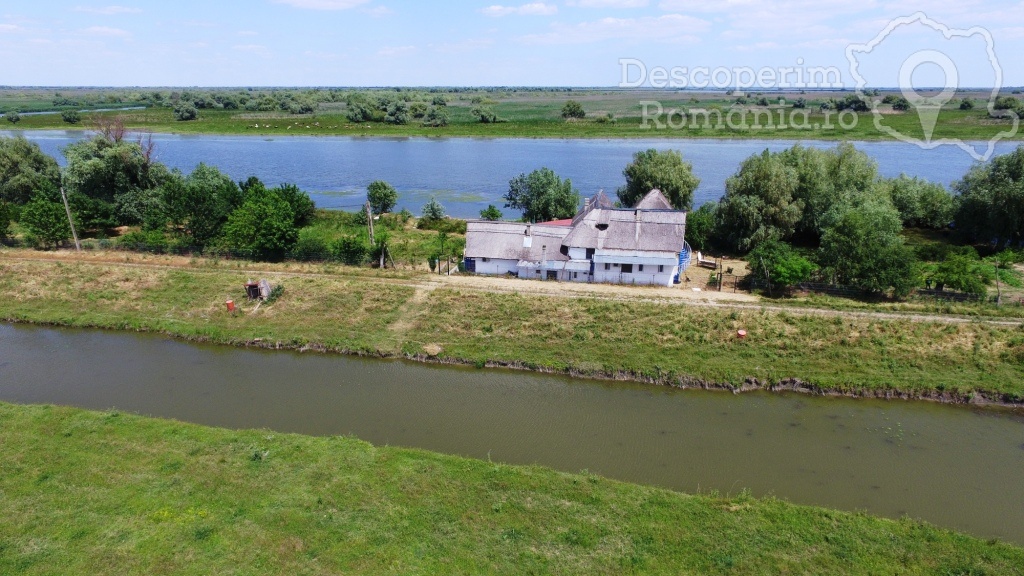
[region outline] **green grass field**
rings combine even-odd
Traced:
[[[995,541],[983,541],[910,520],[893,521],[746,496],[688,495],[612,481],[588,474],[563,474],[539,467],[518,467],[406,449],[374,446],[349,437],[316,438],[265,431],[232,431],[126,415],[53,407],[0,405],[0,573],[32,575],[159,574],[674,574],[1022,574],[1024,549]]]
[[[636,296],[613,300],[582,295],[570,298],[545,295],[497,293],[451,286],[424,272],[379,270],[335,265],[268,264],[117,253],[58,254],[51,257],[27,250],[4,250],[0,252],[0,291],[9,296],[0,301],[0,320],[161,332],[184,338],[232,344],[260,341],[268,345],[394,356],[427,356],[482,366],[491,363],[594,376],[627,377],[670,384],[742,384],[753,377],[765,385],[796,377],[823,391],[875,395],[930,396],[962,401],[979,392],[995,402],[1024,400],[1024,326],[973,322],[951,323],[863,317],[826,316],[748,308],[740,309],[650,301]],[[241,285],[248,278],[264,276],[285,287],[283,298],[255,313],[229,314],[223,305],[226,297],[242,300]],[[747,339],[736,339],[738,328],[748,331]]]

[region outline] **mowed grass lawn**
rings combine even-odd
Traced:
[[[606,377],[629,377],[671,384],[741,384],[753,378],[766,385],[795,377],[821,389],[847,393],[927,395],[949,394],[962,400],[978,392],[993,400],[1018,401],[1024,398],[1024,329],[1019,325],[1001,325],[978,322],[952,323],[822,315],[651,302],[633,298],[617,301],[586,297],[575,298],[458,290],[424,273],[319,265],[277,265],[113,253],[99,262],[68,255],[40,259],[32,251],[10,250],[0,253],[0,320],[163,332],[178,337],[230,344],[257,343],[261,345],[387,355],[430,356],[482,366],[491,363]],[[280,300],[257,309],[243,301],[242,284],[249,278],[265,277],[285,288]],[[241,310],[228,314],[224,303],[231,297]],[[745,340],[736,337],[739,328],[748,331]]]
[[[260,431],[230,431],[121,414],[52,407],[0,405],[0,573],[33,575],[162,574],[631,574],[1021,574],[1024,549],[994,541],[983,541],[910,520],[895,521],[788,504],[779,500],[682,494],[535,467],[516,467],[407,449],[374,446],[348,437],[317,438]]]

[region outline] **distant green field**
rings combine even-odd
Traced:
[[[745,105],[735,105],[736,97],[718,93],[593,90],[519,92],[510,90],[447,93],[450,124],[443,127],[426,127],[415,118],[405,125],[392,125],[381,122],[354,123],[347,119],[344,102],[318,102],[314,114],[292,114],[286,111],[263,112],[221,109],[201,109],[198,121],[176,121],[169,105],[143,92],[109,94],[93,91],[79,96],[76,101],[91,107],[152,106],[145,110],[83,114],[83,121],[77,125],[66,124],[59,115],[23,116],[18,125],[4,127],[28,130],[90,128],[99,116],[121,116],[130,129],[170,133],[271,135],[276,134],[390,136],[534,137],[547,138],[764,138],[850,140],[884,140],[892,137],[877,128],[872,113],[844,113],[841,126],[838,111],[821,112],[820,104],[830,99],[841,99],[850,92],[799,94],[768,93],[769,106],[757,106],[758,96],[749,94]],[[933,138],[987,140],[1012,129],[1012,121],[989,118],[981,93],[969,95],[979,102],[973,110],[959,110],[955,101],[942,110]],[[0,89],[0,110],[36,111],[55,108],[52,92]],[[915,111],[899,112],[887,111],[881,122],[904,135],[922,139],[922,125]],[[561,108],[569,98],[581,102],[588,116],[581,120],[565,121],[561,116]],[[493,124],[482,124],[472,110],[483,107],[494,112],[501,121]],[[666,114],[644,121],[644,102],[649,113],[662,109]],[[807,99],[807,108],[798,111],[791,106],[798,97]],[[691,116],[669,115],[672,110],[689,111]]]

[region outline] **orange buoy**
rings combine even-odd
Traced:
[[[226,302],[226,306],[228,311],[231,312],[235,311],[235,305],[232,299],[228,299]]]
[[[738,338],[742,339],[746,337],[747,335],[747,331],[742,329],[737,331],[737,334]]]

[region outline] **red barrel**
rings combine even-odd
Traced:
[[[226,306],[228,311],[231,312],[235,311],[235,305],[233,300],[229,299],[226,302]]]

